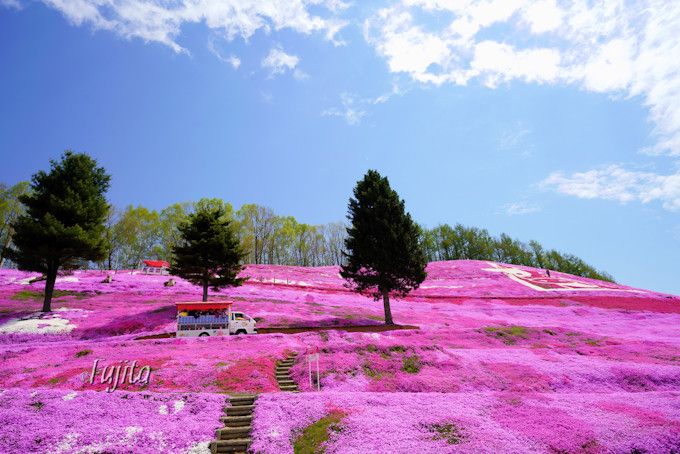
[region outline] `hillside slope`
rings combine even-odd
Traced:
[[[125,452],[132,433],[147,452],[202,452],[219,422],[214,399],[219,393],[259,392],[254,429],[254,449],[269,453],[288,453],[301,430],[330,413],[342,415],[341,430],[332,433],[326,452],[601,452],[672,452],[680,447],[680,301],[678,297],[536,269],[477,261],[431,262],[424,285],[406,299],[393,301],[394,321],[419,329],[379,332],[346,332],[341,326],[382,324],[382,304],[347,291],[336,267],[308,268],[251,265],[243,273],[251,278],[245,285],[212,296],[235,300],[237,308],[258,319],[258,326],[329,327],[327,331],[214,338],[137,340],[140,336],[171,332],[174,328],[175,302],[200,299],[200,289],[178,278],[176,287],[164,288],[165,277],[116,272],[110,285],[101,282],[107,273],[81,270],[58,280],[54,314],[37,314],[42,283],[27,284],[35,274],[0,270],[0,387],[7,390],[0,422],[21,430],[16,418],[30,422],[15,437],[33,437],[37,427],[53,427],[40,433],[43,441],[70,447],[62,453],[93,448],[106,441],[106,451]],[[122,383],[112,395],[103,391],[107,384],[88,380],[95,358],[103,365],[135,360],[154,369],[148,385]],[[159,419],[111,419],[107,430],[84,434],[77,423],[89,415],[81,407],[101,393],[102,411],[149,411],[154,404]],[[290,372],[303,393],[293,395],[279,392],[274,375],[275,362],[292,350],[301,354]],[[320,394],[310,386],[304,352],[320,350]],[[212,427],[205,413],[199,418],[180,403],[168,414],[168,402],[203,402],[215,413]],[[27,445],[2,436],[0,452],[24,452]],[[191,434],[179,438],[162,423],[170,417],[173,424],[192,426]],[[123,395],[131,392],[149,394],[149,399],[128,401]],[[36,390],[44,396],[39,409],[34,399]]]

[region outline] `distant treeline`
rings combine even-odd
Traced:
[[[142,259],[158,259],[170,261],[172,247],[180,241],[178,226],[187,218],[188,214],[203,206],[222,206],[236,233],[246,254],[245,262],[252,264],[272,264],[310,266],[341,264],[345,229],[344,225],[340,223],[313,225],[298,222],[294,217],[276,215],[271,209],[253,204],[247,204],[235,211],[231,204],[220,199],[202,199],[195,203],[177,203],[158,211],[148,209],[142,206],[130,206],[122,210],[112,210],[107,227],[107,236],[110,247],[107,259],[99,264],[102,268],[115,269],[136,268]]]
[[[547,250],[539,243],[533,240],[526,243],[516,240],[505,234],[495,237],[491,236],[487,230],[473,227],[467,227],[457,224],[453,227],[443,224],[431,229],[422,229],[422,244],[429,261],[466,259],[475,260],[487,260],[554,270],[585,277],[609,281],[614,281],[613,277],[607,273],[596,269],[574,255],[561,253],[555,250]]]
[[[222,206],[230,219],[246,255],[245,263],[308,266],[337,265],[342,263],[346,224],[342,222],[314,225],[298,222],[294,217],[277,215],[271,209],[254,204],[247,204],[234,211],[231,204],[220,199],[202,199],[194,203],[175,203],[159,211],[140,206],[129,206],[123,209],[111,208],[106,227],[108,250],[106,259],[95,265],[103,269],[135,269],[143,259],[157,259],[170,261],[172,248],[180,239],[178,227],[191,212],[202,206]],[[575,256],[544,249],[536,240],[525,244],[502,233],[497,239],[483,229],[443,224],[431,229],[421,228],[422,245],[429,261],[462,259],[489,260],[555,270],[581,276],[612,281],[611,276],[594,268]],[[29,185],[23,182],[11,187],[0,184],[0,266],[5,265],[4,251],[11,243],[12,223],[22,212],[23,208],[16,198],[29,189]]]

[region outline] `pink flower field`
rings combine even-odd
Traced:
[[[219,424],[226,393],[257,393],[252,450],[263,453],[290,453],[303,430],[331,414],[338,419],[324,445],[327,453],[413,452],[680,453],[680,301],[678,297],[536,269],[478,261],[431,262],[426,282],[406,299],[391,302],[396,323],[418,328],[376,332],[383,319],[382,304],[350,292],[334,267],[306,268],[263,265],[247,267],[243,274],[250,278],[243,286],[211,295],[212,299],[233,299],[235,308],[257,319],[259,328],[299,327],[314,328],[297,334],[278,333],[210,338],[168,338],[174,330],[175,302],[200,300],[200,289],[178,278],[175,287],[163,287],[166,276],[150,276],[131,271],[112,272],[113,283],[101,283],[108,272],[80,271],[58,278],[52,314],[40,315],[42,282],[28,283],[36,274],[0,269],[0,421],[4,426],[0,440],[0,452],[16,453],[37,452],[209,452],[207,446]],[[120,383],[115,391],[106,393],[107,384],[91,379],[95,359],[100,367],[136,363],[151,369],[149,383]],[[279,392],[274,373],[275,363],[292,351],[300,354],[290,373],[300,388],[300,394]],[[309,383],[305,352],[319,351],[320,391]],[[350,326],[362,326],[359,333],[341,329]]]

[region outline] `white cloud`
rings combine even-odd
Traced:
[[[507,82],[513,79],[522,79],[528,82],[535,82],[542,83],[555,81],[559,75],[560,53],[554,49],[543,48],[539,49],[517,50],[507,44],[490,41],[482,41],[475,46],[474,57],[470,63],[472,70],[471,74],[478,74],[484,77],[485,84],[490,87],[495,87],[500,82]]]
[[[344,92],[341,96],[341,103],[342,107],[329,109],[322,112],[322,116],[333,116],[342,118],[350,125],[356,125],[360,123],[363,118],[367,115],[367,111],[362,106],[366,102],[363,100],[359,100],[354,96]]]
[[[274,77],[290,71],[296,79],[302,80],[308,78],[308,75],[298,68],[298,64],[300,60],[298,56],[286,53],[284,50],[279,47],[273,47],[266,57],[262,60],[261,64],[263,68],[268,69],[270,73],[270,77]]]
[[[66,18],[76,25],[88,24],[97,29],[113,31],[127,38],[140,38],[148,42],[158,42],[168,46],[177,52],[187,52],[177,41],[182,25],[190,23],[204,23],[209,28],[230,40],[238,36],[248,40],[258,29],[267,32],[273,30],[290,29],[298,33],[309,34],[316,32],[322,33],[326,39],[336,44],[341,44],[336,35],[347,23],[336,16],[336,12],[343,10],[342,3],[335,0],[183,0],[169,1],[137,0],[42,0],[49,6],[60,11]],[[314,6],[316,14],[309,12],[309,6]]]
[[[541,0],[533,3],[527,6],[524,11],[524,19],[528,24],[532,33],[537,34],[548,32],[557,29],[562,23],[564,12],[558,6],[555,0]]]
[[[381,9],[364,22],[364,37],[386,61],[390,72],[406,74],[416,82],[439,85],[446,83],[465,85],[476,79],[490,87],[517,80],[529,83],[572,85],[590,91],[628,97],[640,96],[655,126],[656,144],[648,149],[647,153],[680,156],[680,7],[680,2],[657,0],[607,0],[592,2],[577,0],[403,0],[397,4]],[[439,27],[423,19],[439,13]],[[496,24],[492,35],[483,32]]]
[[[324,110],[322,113],[323,116],[330,116],[343,118],[349,125],[355,125],[360,123],[364,117],[368,115],[370,108],[377,105],[386,103],[390,99],[395,96],[400,96],[407,92],[395,83],[393,83],[390,90],[380,95],[373,97],[360,97],[347,93],[341,93],[340,100],[341,107],[337,107]]]
[[[562,172],[554,172],[539,184],[542,188],[554,190],[560,193],[586,199],[603,199],[626,203],[636,201],[643,203],[655,201],[661,202],[663,207],[668,210],[675,211],[680,210],[680,173],[665,175],[648,172],[627,170],[619,165],[611,165],[603,168],[573,173],[567,176]]]
[[[516,152],[522,157],[528,157],[532,155],[534,146],[529,139],[533,131],[522,121],[518,121],[507,127],[501,128],[497,141],[497,145],[500,150],[505,151]]]
[[[22,6],[19,0],[0,0],[0,6],[6,7],[8,8],[21,9]]]
[[[238,69],[239,68],[241,64],[241,60],[236,56],[234,55],[230,55],[228,58],[228,62],[234,69]]]
[[[235,55],[231,55],[227,56],[223,55],[221,51],[220,51],[212,38],[208,42],[208,49],[221,61],[230,65],[235,69],[239,68],[241,64],[241,60]]]
[[[534,213],[540,211],[540,207],[535,204],[521,201],[505,204],[503,207],[503,209],[506,214],[511,216],[516,215],[522,215]]]

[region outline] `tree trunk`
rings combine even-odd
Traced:
[[[388,292],[383,292],[383,300],[385,316],[385,324],[388,325],[394,325],[394,323],[392,317],[390,304],[389,300],[389,296]]]
[[[204,279],[203,284],[203,291],[202,300],[203,302],[207,302],[208,298],[208,280],[206,279]]]
[[[44,300],[43,305],[42,312],[51,312],[51,301],[53,294],[56,279],[57,275],[57,271],[49,270],[46,275],[46,280],[44,292]]]
[[[4,263],[6,255],[7,248],[8,249],[11,242],[12,234],[13,234],[11,224],[6,233],[6,238],[0,250],[0,267],[1,269],[4,264]]]

